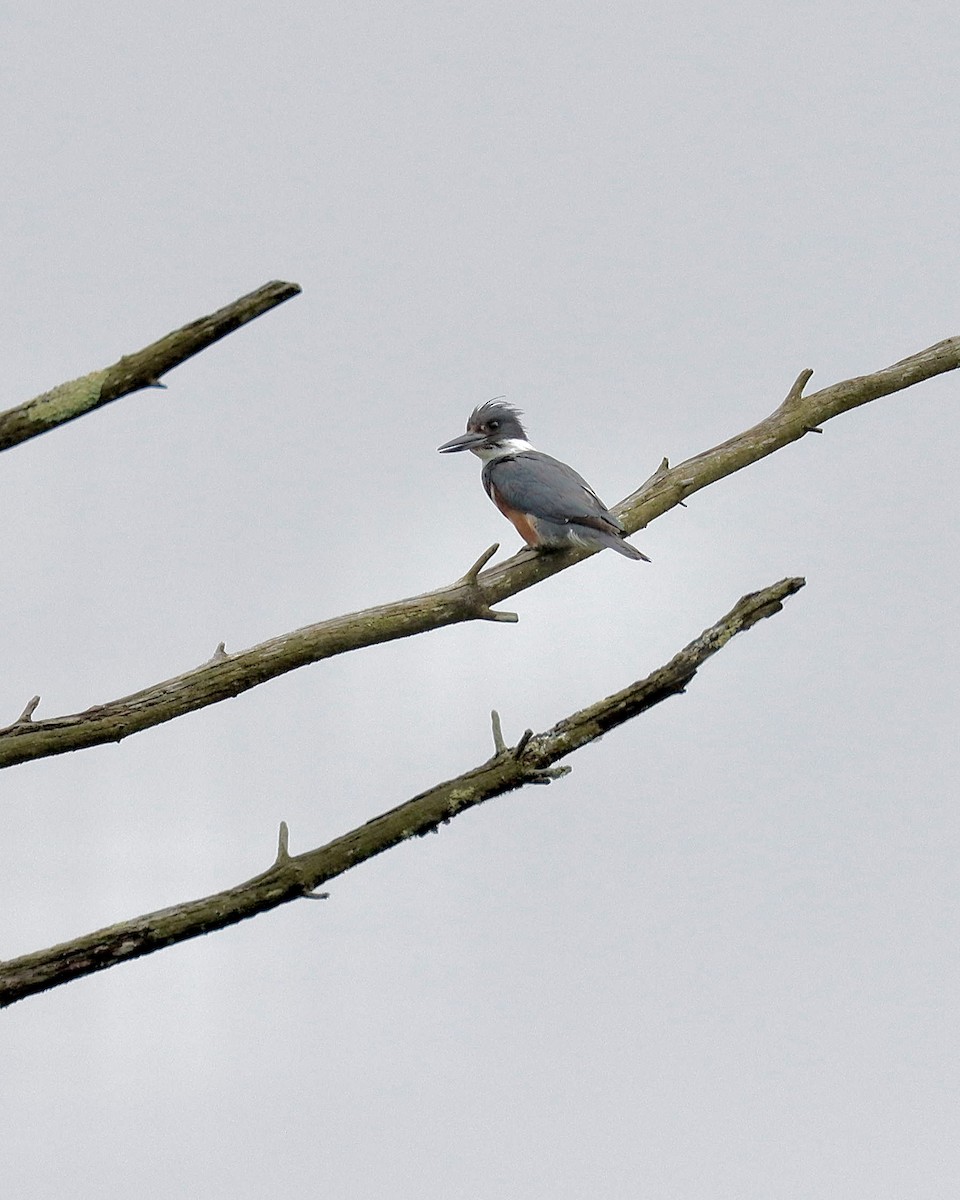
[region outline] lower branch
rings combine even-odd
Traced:
[[[531,783],[546,783],[567,773],[571,768],[552,764],[671,696],[682,693],[704,661],[721,649],[732,637],[780,610],[784,600],[805,585],[801,578],[789,578],[742,598],[733,609],[678,653],[668,664],[619,692],[565,718],[541,734],[525,733],[514,748],[505,746],[498,716],[494,720],[495,753],[490,760],[452,780],[444,782],[319,848],[292,857],[288,851],[286,826],[282,825],[276,859],[267,871],[244,883],[211,896],[151,913],[60,945],[0,964],[0,1006],[188,939],[226,927],[297,898],[315,895],[318,886],[409,838],[424,835],[468,809]]]

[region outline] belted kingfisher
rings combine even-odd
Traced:
[[[536,450],[528,440],[517,409],[496,398],[477,407],[468,419],[467,432],[438,447],[442,453],[470,450],[483,461],[482,481],[487,494],[530,547],[557,548],[579,546],[601,549],[607,546],[632,559],[651,561],[625,540],[626,530],[578,473],[560,461]]]

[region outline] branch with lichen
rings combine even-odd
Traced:
[[[287,672],[347,652],[470,620],[516,620],[516,615],[498,611],[493,606],[595,553],[584,549],[543,553],[525,549],[493,568],[486,565],[498,547],[493,546],[455,583],[434,591],[313,624],[230,654],[222,642],[205,664],[132,694],[67,716],[35,719],[39,698],[34,697],[15,722],[0,730],[0,767],[115,741],[239,694]],[[807,396],[802,393],[813,372],[802,372],[779,407],[767,418],[742,433],[671,468],[665,460],[642,486],[614,509],[630,533],[643,528],[695,492],[796,441],[842,413],[960,366],[960,339],[950,338],[876,373],[838,383]]]
[[[124,356],[111,366],[57,386],[45,393],[0,414],[0,450],[4,450],[82,416],[119,398],[145,388],[164,386],[160,381],[167,372],[242,326],[299,293],[301,289],[296,283],[273,281],[212,313],[175,330],[140,350]]]
[[[527,729],[513,748],[505,744],[499,715],[493,714],[494,754],[488,761],[413,798],[323,846],[294,856],[289,853],[287,825],[281,824],[276,860],[264,873],[224,891],[123,922],[51,948],[0,963],[0,1006],[175,944],[226,927],[299,898],[326,898],[316,890],[336,876],[408,839],[434,831],[467,809],[529,784],[547,784],[570,772],[569,765],[555,765],[562,759],[671,696],[682,693],[703,663],[737,635],[780,610],[785,599],[804,586],[801,578],[789,578],[742,598],[730,611],[651,675],[567,717],[539,735]]]

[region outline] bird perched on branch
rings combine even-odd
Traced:
[[[579,474],[566,464],[536,450],[530,443],[520,420],[521,412],[498,398],[478,406],[468,419],[467,432],[439,446],[439,453],[469,450],[483,460],[482,481],[487,494],[530,547],[557,548],[580,546],[598,549],[609,547],[629,558],[650,561],[647,556],[625,541],[626,530]]]

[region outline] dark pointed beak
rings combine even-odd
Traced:
[[[445,443],[438,448],[438,452],[445,453],[472,449],[485,443],[486,435],[476,432],[467,432]]]

